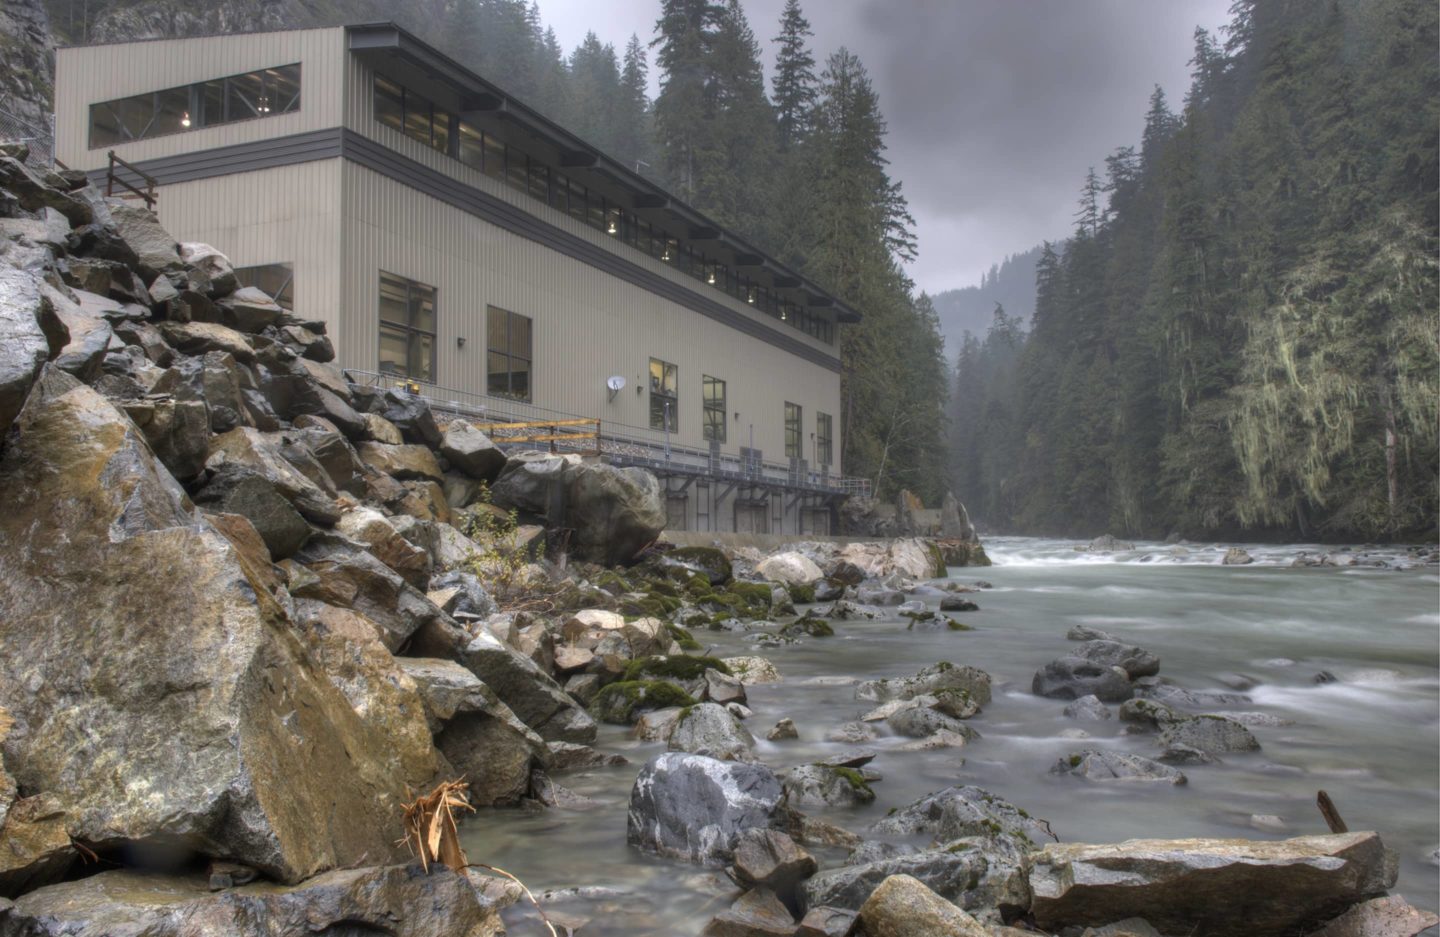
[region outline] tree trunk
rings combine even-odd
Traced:
[[[1388,528],[1392,534],[1396,532],[1398,525],[1398,513],[1399,485],[1397,467],[1397,437],[1393,404],[1386,404],[1385,450],[1387,489]]]

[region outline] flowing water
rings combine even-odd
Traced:
[[[971,724],[984,736],[960,750],[896,752],[905,739],[884,736],[864,746],[880,753],[871,766],[883,774],[874,805],[824,815],[859,833],[888,810],[951,784],[977,784],[1046,820],[1063,841],[1107,842],[1129,838],[1238,837],[1265,839],[1327,831],[1314,802],[1318,789],[1328,791],[1351,830],[1376,829],[1401,858],[1397,891],[1418,907],[1436,910],[1440,876],[1434,855],[1440,841],[1440,576],[1400,550],[1369,553],[1409,568],[1289,568],[1304,546],[1250,546],[1255,565],[1221,566],[1222,547],[1193,547],[1181,556],[1159,543],[1111,556],[1077,553],[1072,542],[996,537],[985,544],[996,566],[950,570],[953,579],[992,584],[975,597],[982,610],[962,616],[973,632],[907,632],[903,620],[836,623],[837,636],[754,652],[744,634],[697,634],[719,656],[759,653],[776,663],[784,682],[748,688],[758,757],[778,771],[856,746],[824,741],[828,731],[871,708],[853,698],[857,680],[910,674],[941,659],[980,667],[995,678],[994,700]],[[719,874],[645,856],[625,846],[627,794],[640,765],[665,746],[632,741],[622,728],[605,726],[598,745],[629,757],[630,765],[562,776],[558,782],[599,802],[592,809],[490,812],[466,824],[463,833],[471,858],[506,868],[535,889],[573,889],[552,899],[556,914],[593,918],[583,935],[690,935],[735,896]],[[1061,715],[1065,704],[1029,693],[1033,671],[1067,651],[1066,630],[1079,623],[1096,627],[1159,654],[1162,676],[1190,690],[1226,690],[1255,681],[1244,710],[1268,713],[1292,724],[1252,728],[1263,750],[1226,756],[1220,764],[1186,767],[1187,786],[1091,783],[1047,773],[1057,760],[1085,746],[1154,755],[1154,737],[1123,735],[1119,723],[1076,723]],[[795,720],[800,740],[768,743],[764,734],[782,716]],[[519,910],[507,912],[513,934],[537,931]],[[1060,733],[1078,726],[1094,736],[1081,742]],[[1338,679],[1317,685],[1322,670]],[[843,857],[820,850],[822,862]]]

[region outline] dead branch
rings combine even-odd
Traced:
[[[520,886],[528,899],[535,908],[542,921],[549,931],[551,937],[559,937],[558,933],[536,898],[530,890],[519,878],[504,870],[484,863],[469,863],[470,867],[483,868],[501,875],[513,881]]]
[[[1332,834],[1340,834],[1349,832],[1347,824],[1342,819],[1328,793],[1322,790],[1317,793],[1317,805]]]

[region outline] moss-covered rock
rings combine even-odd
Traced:
[[[732,564],[722,551],[716,548],[695,546],[697,547],[682,547],[671,551],[667,555],[669,559],[682,564],[704,575],[711,585],[719,586],[729,582],[733,577]]]
[[[770,610],[773,598],[772,588],[769,584],[739,581],[734,581],[727,588],[727,592],[738,599],[742,608],[754,614],[764,614]]]
[[[641,658],[628,664],[622,677],[623,681],[650,680],[669,680],[677,682],[686,682],[702,678],[707,669],[713,669],[730,676],[729,667],[720,659],[711,657],[678,655],[680,656],[653,656]]]
[[[676,624],[666,624],[666,631],[684,651],[698,651],[704,648],[694,637],[692,633],[684,627]]]
[[[680,687],[670,682],[662,680],[626,680],[605,686],[591,703],[590,712],[598,720],[612,724],[633,725],[641,712],[669,707],[683,707],[695,705],[697,701]]]
[[[811,604],[816,601],[815,592],[815,587],[810,584],[792,584],[787,587],[792,601],[797,604]]]
[[[806,635],[816,637],[826,637],[835,635],[833,627],[823,619],[811,616],[807,616],[789,623],[782,627],[779,633],[783,636],[793,637],[797,635]]]

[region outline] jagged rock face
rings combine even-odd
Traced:
[[[24,271],[0,265],[0,437],[7,431],[22,407],[32,385],[51,352],[58,352],[69,341],[67,332],[58,347],[53,347],[46,331],[53,331],[59,325],[51,304],[42,293],[41,282]]]
[[[23,789],[60,797],[70,835],[100,850],[155,843],[235,859],[292,882],[333,865],[393,855],[404,779],[382,769],[390,740],[370,730],[312,662],[267,588],[248,574],[239,550],[215,528],[196,516],[185,494],[154,458],[135,426],[97,393],[52,369],[32,393],[0,462],[0,541],[25,548],[0,550],[0,700],[17,722],[4,746],[5,763]]]
[[[9,0],[0,7],[0,58],[6,63],[0,70],[0,108],[9,112],[38,131],[48,131],[53,90],[54,48],[46,6],[43,0]]]
[[[886,879],[873,892],[859,911],[858,920],[865,934],[878,937],[987,937],[989,931],[976,920],[913,877],[901,874]]]
[[[38,890],[19,899],[13,909],[0,910],[0,932],[45,937],[80,934],[142,934],[146,937],[262,937],[279,934],[384,934],[396,937],[484,937],[501,931],[497,913],[482,903],[466,877],[439,866],[427,874],[416,864],[334,871],[287,889],[259,883],[212,893],[202,878],[160,879],[129,871],[114,871]]]
[[[1133,840],[1109,845],[1055,844],[1036,855],[1030,879],[1036,923],[1047,931],[1069,926],[1096,926],[1129,917],[1142,917],[1164,933],[1202,933],[1216,937],[1275,937],[1307,932],[1358,902],[1384,893],[1396,879],[1396,861],[1373,831],[1323,836],[1308,836],[1275,842],[1240,840]]]

